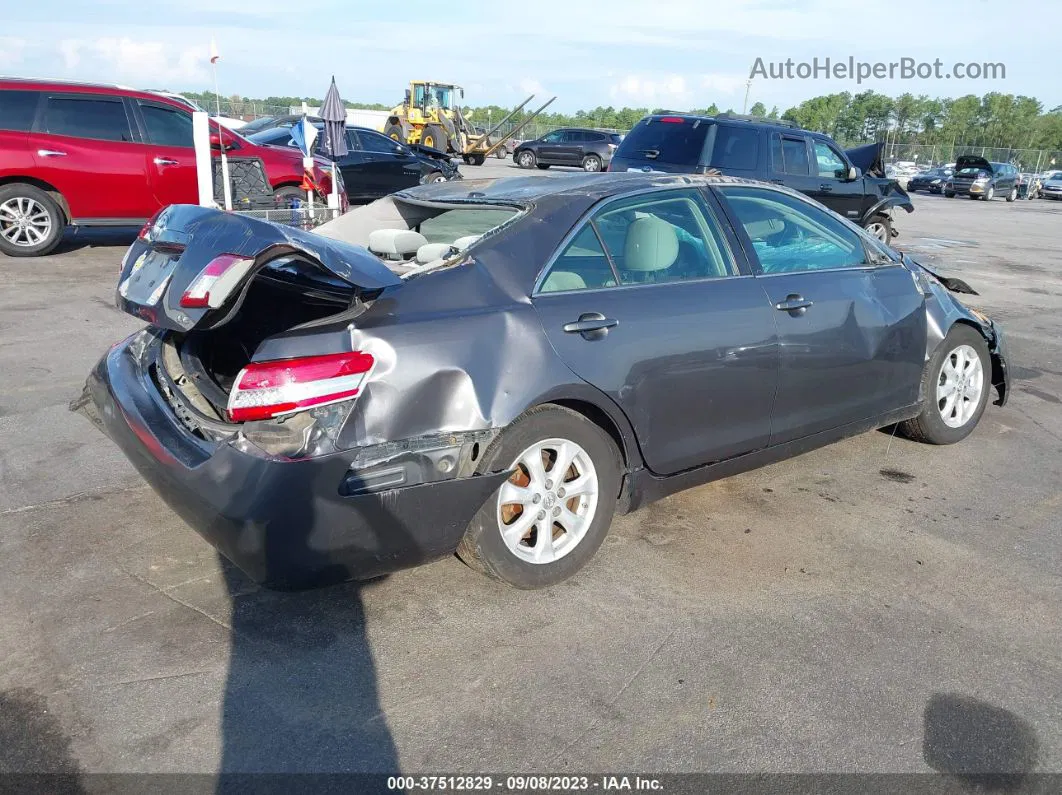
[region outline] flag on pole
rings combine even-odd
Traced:
[[[212,36],[210,44],[210,64],[216,64],[220,57],[216,43],[215,39]]]

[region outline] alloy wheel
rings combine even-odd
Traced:
[[[529,152],[523,152],[520,157],[520,165],[524,167],[529,168],[534,164],[534,156]]]
[[[976,414],[984,387],[984,373],[981,359],[972,346],[963,344],[957,347],[944,359],[937,381],[936,394],[938,411],[944,423],[951,428],[961,428]]]
[[[39,244],[48,238],[52,231],[53,220],[46,207],[33,198],[22,196],[9,199],[0,205],[0,235],[13,245],[21,247],[31,247]]]
[[[535,443],[522,452],[511,465],[515,472],[499,491],[497,510],[498,527],[506,547],[519,559],[534,564],[548,564],[560,559],[577,547],[588,531],[596,513],[599,494],[599,479],[591,457],[579,444],[566,439],[552,438]]]
[[[865,229],[868,233],[877,239],[882,242],[888,243],[888,231],[884,223],[874,222],[867,225]]]

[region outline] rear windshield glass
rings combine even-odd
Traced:
[[[699,165],[707,131],[715,125],[710,121],[684,119],[680,122],[664,122],[657,120],[645,120],[636,125],[624,138],[616,156],[637,161],[656,162],[689,165]]]

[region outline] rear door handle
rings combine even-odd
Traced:
[[[618,325],[618,320],[606,317],[598,312],[582,313],[577,321],[566,323],[563,327],[563,331],[567,333],[580,333],[586,340],[597,340],[606,336],[609,329]]]
[[[52,150],[44,149],[37,150],[37,155],[43,157],[62,157],[67,155],[67,153],[63,151]]]
[[[781,311],[786,311],[795,316],[804,314],[809,307],[813,306],[813,302],[804,298],[798,294],[789,294],[786,299],[774,305],[775,309]]]
[[[831,192],[833,191],[833,187],[831,185],[825,184],[821,184],[820,186],[820,190],[824,192]]]
[[[783,185],[785,184],[784,180],[782,179],[771,179],[770,182],[774,184]]]
[[[153,161],[155,165],[160,166],[179,165],[178,161],[168,158],[156,157]]]

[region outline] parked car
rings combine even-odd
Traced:
[[[246,123],[241,129],[241,134],[247,137],[254,133],[277,126],[275,122],[278,117],[272,116],[263,116]]]
[[[552,131],[538,139],[522,142],[513,152],[513,161],[521,167],[547,169],[551,166],[575,166],[589,172],[606,170],[621,140],[620,134],[578,128],[567,128]]]
[[[787,122],[768,121],[723,114],[715,117],[689,114],[653,114],[640,121],[622,141],[608,170],[671,173],[702,173],[713,169],[722,173],[783,184],[800,191],[870,231],[878,240],[889,241],[894,234],[892,212],[898,206],[911,213],[914,209],[909,196],[894,180],[870,175],[872,165],[884,174],[879,145],[860,148],[870,156],[860,166],[827,135],[807,131]]]
[[[931,193],[941,194],[947,181],[953,174],[953,170],[941,167],[929,170],[913,177],[908,181],[907,190],[912,193],[922,190]]]
[[[67,226],[139,226],[165,205],[198,202],[199,192],[192,136],[192,109],[186,104],[149,92],[102,85],[0,78],[0,251],[11,256],[45,255],[57,246]],[[224,145],[231,162],[258,161],[279,205],[302,193],[303,167],[299,153],[281,148],[259,146],[212,121],[212,142],[218,155]],[[327,161],[317,158],[313,177],[324,195],[332,190]]]
[[[181,94],[169,91],[153,89],[146,89],[151,93],[170,98],[177,102],[186,105],[194,111],[205,112],[209,114],[221,125],[229,129],[242,130],[248,124],[243,120],[225,116],[213,114],[205,109],[193,100]]]
[[[431,182],[462,179],[458,167],[446,153],[426,147],[397,142],[375,131],[360,127],[347,126],[346,131],[348,153],[340,157],[337,162],[342,174],[348,197],[352,201],[374,200],[400,189]],[[298,148],[291,135],[291,127],[275,127],[252,135],[249,139],[260,145]],[[316,150],[323,157],[327,157],[323,132],[317,137]],[[323,121],[317,125],[323,131]]]
[[[990,200],[997,195],[1005,196],[1008,202],[1013,202],[1018,196],[1018,171],[1015,166],[1004,163],[990,162],[979,156],[964,155],[957,158],[955,172],[945,185],[944,195],[951,198],[957,195],[965,195],[972,199]]]
[[[97,421],[165,500],[196,530],[259,583],[290,588],[379,574],[457,552],[466,563],[519,588],[547,587],[577,572],[601,545],[616,511],[628,511],[674,492],[797,454],[893,422],[913,438],[936,444],[956,443],[975,429],[994,388],[1001,406],[1009,391],[1004,337],[997,324],[958,302],[948,290],[971,292],[970,286],[934,274],[819,204],[785,187],[723,177],[613,174],[435,183],[391,195],[308,232],[197,207],[168,207],[130,247],[120,271],[116,304],[149,325],[106,352],[73,406]]]
[[[1057,171],[1052,173],[1046,181],[1042,183],[1040,194],[1042,198],[1055,200],[1062,199],[1062,172]]]

